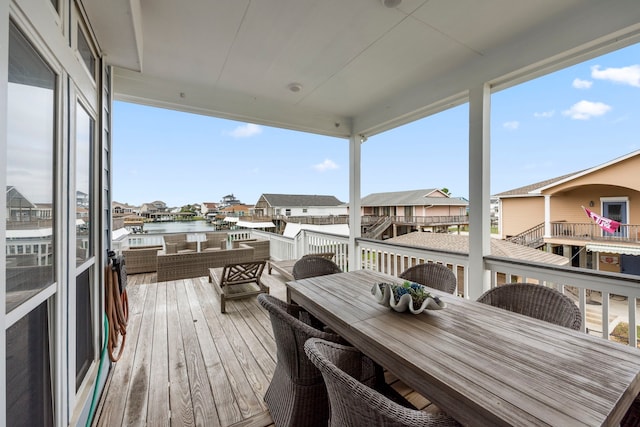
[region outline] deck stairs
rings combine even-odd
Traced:
[[[384,232],[389,227],[393,224],[393,218],[384,216],[386,217],[381,217],[367,229],[368,230],[361,235],[365,238],[375,239],[379,239]]]
[[[511,237],[507,238],[506,241],[530,247],[537,249],[543,246],[544,242],[544,223],[541,223],[521,233]]]

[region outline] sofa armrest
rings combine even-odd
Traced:
[[[125,259],[125,263],[128,274],[135,274],[153,272],[157,271],[157,252],[162,250],[162,246],[147,246],[145,247],[136,247],[123,250],[122,253]]]

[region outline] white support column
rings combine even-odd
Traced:
[[[360,270],[360,258],[356,251],[355,239],[361,236],[361,150],[362,138],[358,135],[352,135],[349,139],[349,231],[349,271]]]
[[[469,99],[469,193],[470,197],[469,240],[469,267],[467,273],[469,280],[469,299],[475,300],[485,291],[490,288],[490,272],[484,268],[484,257],[490,254],[490,240],[491,236],[490,225],[490,89],[488,84],[471,88]]]
[[[551,236],[551,228],[550,217],[551,211],[550,200],[551,196],[549,195],[544,195],[544,237],[546,238],[550,238]]]

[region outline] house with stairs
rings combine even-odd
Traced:
[[[640,150],[590,168],[500,193],[494,196],[499,199],[499,232],[501,237],[509,241],[545,250],[569,258],[572,266],[611,272],[616,272],[640,275],[640,187],[640,176],[637,172],[640,167]],[[603,229],[592,218],[606,217],[621,224],[613,233]],[[588,212],[597,215],[590,217]]]

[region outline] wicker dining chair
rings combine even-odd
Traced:
[[[398,277],[452,294],[454,294],[456,290],[457,282],[455,274],[447,267],[444,265],[430,262],[420,264],[410,267],[401,273]]]
[[[330,403],[330,415],[329,426],[338,427],[348,426],[352,427],[389,426],[456,426],[460,425],[453,419],[445,414],[431,414],[399,405],[357,379],[360,375],[363,355],[356,348],[316,338],[312,338],[306,341],[304,348],[307,355],[313,363],[322,373],[326,385]]]
[[[276,426],[327,426],[329,414],[328,398],[322,375],[306,356],[303,348],[305,340],[312,337],[322,338],[329,341],[338,341],[342,339],[337,335],[320,331],[301,320],[306,318],[306,311],[299,306],[288,304],[268,294],[261,294],[257,297],[260,304],[268,310],[270,317],[277,349],[277,362],[273,377],[264,397],[272,418]]]
[[[479,297],[477,301],[531,317],[576,330],[580,330],[582,323],[582,317],[580,309],[569,297],[554,289],[542,285],[530,283],[512,283],[499,286],[489,290]]]
[[[310,256],[305,256],[301,258],[294,264],[292,272],[294,279],[298,280],[306,278],[338,273],[343,272],[336,263],[329,259],[319,256]]]

